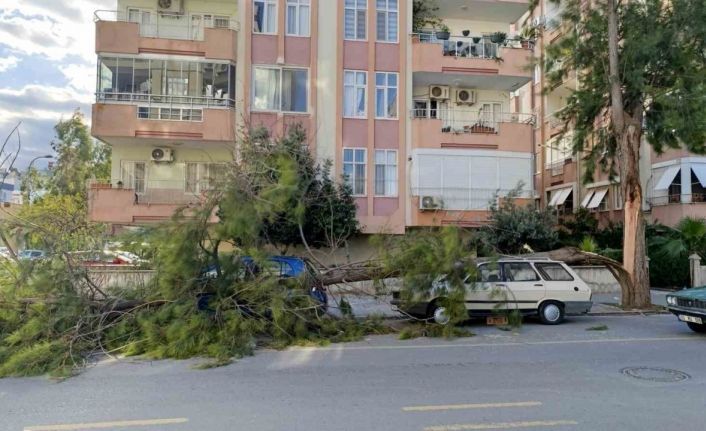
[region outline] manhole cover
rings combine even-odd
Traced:
[[[647,367],[628,367],[621,370],[622,374],[638,379],[647,381],[668,383],[669,382],[678,382],[691,378],[688,374],[677,370],[661,368]]]

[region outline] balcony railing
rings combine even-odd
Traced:
[[[458,211],[487,210],[496,202],[497,198],[503,198],[516,191],[508,189],[487,189],[471,188],[449,187],[418,187],[413,189],[413,194],[421,199],[425,197],[434,197],[439,206],[435,209],[443,210]],[[516,196],[518,198],[529,199],[534,197],[532,190],[520,190]]]
[[[219,182],[210,179],[192,180],[152,180],[148,178],[135,178],[122,181],[117,180],[112,183],[93,182],[89,184],[91,190],[110,190],[121,191],[133,194],[133,204],[140,205],[166,204],[171,205],[194,205],[204,201],[207,192],[214,190],[222,186]]]
[[[105,91],[96,93],[96,101],[99,103],[107,103],[124,102],[130,104],[138,104],[141,106],[151,107],[153,105],[157,107],[170,108],[182,108],[186,107],[191,108],[197,107],[216,108],[226,108],[235,106],[235,101],[229,98],[225,93],[220,97],[200,97],[188,96],[166,95],[159,95],[140,93],[124,93],[108,91]]]
[[[484,112],[481,110],[436,109],[420,108],[411,110],[411,117],[414,119],[436,119],[442,121],[442,133],[449,133],[460,134],[469,133],[490,134],[499,132],[500,124],[504,123],[527,124],[534,124],[535,118],[533,114],[521,113],[489,112]]]
[[[528,40],[507,39],[501,44],[494,42],[492,36],[488,35],[476,36],[452,36],[447,40],[442,40],[437,38],[437,32],[423,32],[421,33],[414,33],[413,37],[417,38],[421,43],[426,43],[437,44],[442,48],[443,56],[449,56],[467,58],[494,59],[498,59],[500,48],[533,49],[534,43]]]
[[[700,193],[694,194],[672,194],[664,196],[652,197],[647,199],[648,203],[652,206],[665,206],[670,204],[693,203],[697,203],[699,204],[706,203],[706,194]]]
[[[238,22],[225,15],[197,14],[193,13],[177,14],[161,14],[155,11],[131,9],[127,12],[121,11],[99,10],[94,13],[94,21],[132,22],[139,25],[140,36],[144,37],[200,41],[204,41],[204,28],[222,28],[237,31],[239,27]]]

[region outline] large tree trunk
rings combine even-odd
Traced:
[[[630,289],[623,289],[622,296],[622,304],[627,307],[634,308],[646,308],[651,306],[651,300],[645,236],[645,223],[642,211],[642,188],[640,183],[639,166],[639,151],[641,140],[641,114],[636,118],[631,119],[620,139],[620,165],[621,185],[624,198],[624,224],[623,265],[630,277]]]
[[[617,5],[615,0],[608,0],[608,34],[609,70],[611,105],[611,122],[612,132],[618,144],[621,184],[624,201],[624,226],[623,265],[629,276],[629,285],[622,292],[622,303],[624,307],[645,308],[651,305],[648,273],[647,269],[645,239],[645,225],[642,213],[642,190],[640,182],[639,160],[642,120],[642,108],[635,105],[633,116],[626,115],[622,93],[619,60],[619,34]]]

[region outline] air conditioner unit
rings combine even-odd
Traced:
[[[169,14],[180,15],[184,13],[183,0],[157,0],[157,4],[159,13],[165,14]]]
[[[534,17],[532,21],[532,26],[533,26],[537,28],[541,28],[545,26],[546,24],[546,17],[543,15],[535,17]]]
[[[151,155],[151,160],[155,162],[172,162],[174,159],[174,150],[167,148],[153,148]]]
[[[450,97],[450,87],[441,85],[431,85],[429,88],[430,99],[437,100],[448,100]]]
[[[443,202],[441,198],[437,196],[421,196],[420,201],[420,210],[436,210],[443,209]]]
[[[476,103],[476,92],[472,90],[468,89],[457,89],[455,93],[455,102],[461,105],[465,104],[466,105],[472,105]]]

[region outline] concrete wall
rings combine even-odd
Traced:
[[[138,289],[145,288],[152,280],[156,276],[156,271],[150,270],[142,270],[119,268],[104,268],[100,269],[92,269],[88,271],[88,278],[102,290],[107,289],[123,288]]]
[[[618,282],[607,267],[597,266],[578,266],[572,268],[589,286],[594,294],[601,293],[621,293],[621,288]]]

